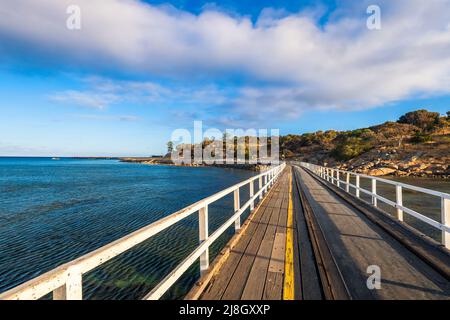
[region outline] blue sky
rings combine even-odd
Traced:
[[[218,2],[111,0],[87,1],[43,0],[39,2],[20,0],[1,5],[0,11],[0,155],[61,156],[139,156],[163,153],[173,130],[180,128],[193,129],[193,120],[202,120],[205,128],[279,128],[282,134],[332,129],[345,130],[368,126],[397,118],[408,111],[424,108],[444,114],[450,107],[450,2],[446,0],[426,1],[411,0],[377,1],[381,11],[381,30],[370,30],[366,28],[367,6],[374,1],[273,1],[227,0]],[[66,7],[75,3],[81,10],[81,30],[68,30]]]

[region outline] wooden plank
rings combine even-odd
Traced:
[[[236,245],[231,251],[227,260],[216,275],[211,280],[201,297],[201,299],[210,300],[220,300],[239,263],[242,256],[259,225],[260,220],[265,213],[266,210],[270,210],[264,202],[263,202],[249,227],[246,235],[242,237]],[[269,193],[267,203],[271,199],[273,195]]]
[[[264,215],[259,224],[257,229],[245,251],[237,267],[235,272],[226,289],[222,299],[229,300],[233,300],[240,299],[246,282],[253,263],[256,255],[260,246],[272,214],[273,214],[269,207],[268,209],[270,210],[266,210]]]
[[[249,278],[249,274],[253,265],[259,249],[261,247],[262,241],[270,224],[271,218],[274,214],[274,210],[269,215],[265,216],[260,222],[261,226],[254,235],[241,260],[222,298],[227,300],[240,299],[244,290],[246,284]],[[279,198],[283,195],[280,192],[286,178],[286,173],[283,173],[279,183],[274,187],[275,191],[273,197],[268,203],[268,207],[272,207],[278,203],[281,205]]]
[[[300,194],[307,223],[308,232],[312,245],[315,258],[316,258],[317,268],[319,272],[323,294],[325,299],[350,299],[351,297],[348,291],[339,268],[331,251],[325,237],[326,232],[324,232],[317,220],[311,207],[311,205],[303,191],[309,191],[302,182],[301,187]]]
[[[264,200],[261,206],[255,214],[258,219],[255,223],[253,233],[241,239],[239,244],[234,249],[227,260],[227,261],[219,271],[217,275],[214,276],[201,298],[202,299],[215,299],[213,300],[221,299],[231,280],[235,273],[248,246],[254,237],[257,230],[261,228],[260,223],[262,218],[271,213],[272,202],[274,198],[278,196],[278,192],[280,183],[278,182],[270,191],[270,192]],[[268,224],[264,221],[264,227]]]
[[[275,237],[275,232],[278,224],[279,216],[279,212],[282,201],[275,201],[273,208],[274,212],[272,214],[266,233],[256,256],[242,295],[242,299],[255,300],[261,300],[263,294],[265,282],[260,280],[266,278],[267,272],[272,254]],[[279,187],[279,190],[277,195],[281,200],[285,197],[284,191],[287,180],[286,176],[283,176],[282,183]]]
[[[260,281],[264,278],[265,280],[272,252],[273,243],[275,236],[276,226],[278,218],[276,214],[272,214],[270,222],[263,239],[252,267],[242,295],[242,299],[247,300],[261,300],[264,288],[264,281]],[[274,207],[272,210],[276,210]]]
[[[298,228],[297,224],[295,220],[295,213],[293,216],[294,220],[293,241],[293,256],[294,254],[293,263],[293,273],[294,289],[293,287],[294,292],[294,296],[293,300],[302,300],[302,291],[303,285],[301,281],[300,266],[300,261],[299,257],[300,257],[299,247],[298,242],[299,244],[298,233]]]
[[[282,298],[283,280],[283,273],[273,272],[268,271],[267,278],[263,295],[263,300],[281,300]]]
[[[314,179],[308,174],[302,170],[299,176],[304,181],[306,188],[305,193],[310,200],[315,216],[327,236],[327,241],[349,289],[355,299],[450,299],[450,284],[438,273],[389,234],[371,221],[359,209],[346,203],[329,189]],[[368,280],[367,267],[373,265],[379,266],[382,271],[381,290],[371,290],[363,284]]]
[[[284,273],[284,261],[285,251],[286,233],[281,233],[277,232],[275,235],[275,239],[273,244],[270,262],[267,271],[277,273],[275,272]]]
[[[289,206],[289,201],[291,190],[291,188],[290,190],[292,175],[291,170],[289,167],[288,172],[289,172],[288,179],[286,182],[286,185],[284,185],[283,195],[283,199],[281,207],[283,209],[288,210]]]
[[[298,283],[300,288],[297,292],[297,297],[302,300],[318,300],[323,299],[320,283],[320,280],[311,243],[309,237],[302,205],[300,201],[297,180],[297,170],[294,168],[293,173],[295,182],[293,187],[294,189],[293,193],[294,207],[294,216],[297,230],[296,235],[297,240],[296,242],[298,267],[297,272],[296,283]]]
[[[233,254],[232,250],[236,248],[236,247],[244,236],[248,236],[251,237],[252,233],[255,231],[263,210],[271,196],[269,193],[264,199],[264,200],[257,203],[255,211],[251,213],[244,223],[240,231],[233,236],[225,247],[214,260],[209,270],[196,283],[185,297],[184,300],[195,300],[199,299],[207,287],[211,286],[211,280],[221,269],[226,263],[231,254]],[[249,242],[249,237],[247,243]]]
[[[280,204],[278,211],[278,222],[276,232],[276,238],[274,242],[274,246],[272,252],[271,260],[269,264],[269,269],[267,273],[263,295],[263,299],[276,300],[281,299],[283,287],[284,279],[285,246],[286,242],[287,206],[284,210],[282,207],[282,201]],[[288,200],[288,184],[285,180],[283,198]]]
[[[262,299],[265,285],[265,281],[260,280],[265,279],[271,259],[274,266],[274,270],[281,270],[281,277],[273,276],[274,284],[273,288],[279,287],[281,298],[284,267],[284,251],[286,235],[279,234],[275,252],[276,261],[273,257],[275,234],[277,230],[282,230],[286,228],[287,210],[280,210],[284,203],[288,203],[289,196],[288,194],[287,174],[284,172],[271,191],[271,196],[264,207],[260,207],[259,222],[254,224],[252,233],[244,236],[235,247],[227,260],[219,271],[213,278],[201,298],[204,299]],[[280,222],[285,225],[280,227]]]

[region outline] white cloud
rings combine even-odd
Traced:
[[[164,86],[155,82],[145,81],[134,81],[114,80],[109,78],[94,76],[80,79],[82,84],[87,88],[82,90],[67,90],[50,94],[48,98],[50,101],[87,107],[101,110],[106,108],[111,105],[123,102],[145,104],[153,104],[159,106],[184,105],[194,105],[199,107],[224,104],[229,101],[227,90],[218,88],[213,85],[203,85],[199,87],[187,85],[177,85],[173,84]]]
[[[101,110],[104,109],[111,104],[120,101],[121,97],[117,95],[108,93],[101,93],[88,91],[66,90],[68,91],[59,92],[48,96],[49,100],[62,103],[69,103],[73,104]]]
[[[131,115],[98,115],[86,114],[82,114],[80,115],[76,115],[77,118],[89,120],[111,121],[132,122],[138,121],[141,119],[137,116]]]
[[[76,66],[100,73],[112,70],[139,76],[166,77],[189,84],[198,81],[226,81],[231,77],[239,77],[243,84],[236,88],[236,96],[223,95],[210,89],[178,92],[177,98],[231,107],[241,117],[251,117],[264,113],[295,115],[306,109],[323,108],[355,109],[371,107],[417,95],[437,95],[450,93],[450,31],[448,27],[450,0],[417,0],[377,1],[382,13],[382,30],[369,32],[366,27],[366,9],[369,2],[363,2],[339,9],[323,27],[317,21],[318,13],[309,11],[296,14],[289,14],[266,10],[255,25],[248,19],[210,10],[197,15],[178,10],[152,6],[135,0],[76,0],[82,11],[82,31],[70,31],[65,28],[65,8],[74,1],[58,0],[17,0],[2,3],[0,12],[0,52],[9,58],[13,55],[32,57],[41,64]],[[120,92],[121,88],[106,88],[116,83],[105,83],[105,93],[68,92],[59,96],[59,100],[70,99],[100,109],[116,101],[110,92]],[[167,99],[173,92],[162,86],[144,81],[144,83],[130,82],[124,87],[146,92],[149,100]]]

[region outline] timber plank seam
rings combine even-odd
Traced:
[[[286,169],[274,186],[270,198],[255,212],[255,217],[260,216],[256,230],[250,235],[243,235],[238,242],[247,241],[247,246],[242,246],[240,251],[233,250],[234,259],[228,258],[212,278],[210,283],[206,288],[200,299],[247,299],[258,300],[270,298],[283,299],[283,290],[285,266],[286,227],[289,196],[288,192],[289,188],[288,184],[290,171]],[[282,239],[279,246],[275,246],[275,237]],[[273,272],[269,271],[270,264],[276,270],[280,272]],[[277,259],[274,259],[273,254],[277,254]],[[281,260],[281,269],[279,266]]]

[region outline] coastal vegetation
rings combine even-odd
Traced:
[[[395,122],[390,121],[370,127],[347,131],[320,131],[298,135],[288,135],[280,138],[280,149],[285,159],[297,160],[342,168],[373,175],[382,175],[391,174],[401,176],[429,176],[450,177],[449,165],[450,161],[450,111],[442,117],[439,113],[422,109],[404,114]]]

